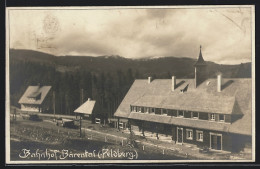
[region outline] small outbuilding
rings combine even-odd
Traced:
[[[17,103],[21,104],[21,111],[31,112],[35,112],[40,113],[47,111],[50,109],[51,101],[49,97],[48,99],[48,95],[51,89],[51,86],[43,86],[39,84],[36,86],[28,86],[28,87],[25,92]]]
[[[91,116],[95,106],[96,101],[95,100],[91,100],[89,97],[88,100],[79,107],[74,111],[75,114],[83,117],[87,117]]]

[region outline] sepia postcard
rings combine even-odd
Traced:
[[[251,5],[217,5],[205,6],[131,6],[97,7],[6,7],[6,132],[6,164],[53,164],[62,163],[66,164],[85,163],[159,163],[248,162],[255,162],[255,7]]]

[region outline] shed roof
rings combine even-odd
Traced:
[[[78,113],[80,113],[89,115],[93,113],[92,112],[94,108],[96,101],[94,100],[88,100],[84,103],[73,112]]]
[[[25,92],[22,96],[18,102],[20,104],[32,104],[41,105],[44,100],[49,92],[51,88],[51,86],[28,86],[28,87]],[[29,98],[36,98],[37,96],[37,99],[36,100],[32,99]]]

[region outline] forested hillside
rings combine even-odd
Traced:
[[[128,59],[118,56],[102,56],[98,57],[84,56],[55,56],[39,52],[27,50],[16,50],[12,49],[10,52],[10,92],[12,105],[19,106],[17,102],[26,89],[30,85],[36,85],[40,83],[44,85],[51,85],[56,97],[56,113],[65,114],[73,114],[73,112],[80,104],[80,95],[81,89],[83,89],[84,101],[89,97],[96,100],[100,111],[106,116],[110,116],[114,113],[135,79],[142,79],[151,76],[154,78],[170,78],[173,74],[180,78],[194,78],[194,67],[195,59],[170,57],[154,59]],[[223,77],[242,78],[246,78],[251,77],[251,63],[246,63],[238,65],[219,65],[212,62],[207,62],[208,66],[209,76],[214,78],[217,71],[222,71]]]

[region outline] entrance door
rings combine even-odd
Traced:
[[[221,150],[222,148],[222,139],[221,141],[222,137],[221,136],[217,136],[217,150]]]
[[[177,142],[179,143],[183,143],[183,128],[179,128],[178,126],[177,131]]]
[[[221,135],[211,134],[211,149],[220,150],[222,149],[222,136]]]

